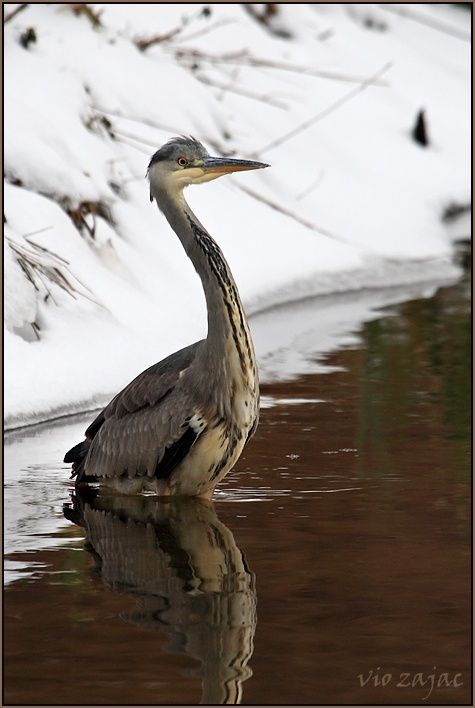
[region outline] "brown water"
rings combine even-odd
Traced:
[[[210,504],[195,502],[162,504],[152,497],[128,499],[101,493],[71,498],[72,486],[63,467],[35,466],[34,445],[50,446],[53,460],[67,437],[67,426],[32,429],[20,441],[32,476],[18,483],[32,514],[24,516],[28,533],[42,543],[7,555],[20,569],[4,592],[5,704],[186,704],[236,702],[254,704],[470,704],[471,698],[471,560],[470,478],[471,339],[468,279],[454,287],[440,289],[434,297],[389,308],[385,315],[362,326],[358,344],[327,356],[328,372],[263,386],[264,404],[259,431]],[[35,492],[33,478],[44,480],[46,474],[55,475],[56,491]]]

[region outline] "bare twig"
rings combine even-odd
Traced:
[[[30,237],[37,234],[42,233],[45,231],[52,229],[54,227],[51,225],[40,229],[36,230],[32,232],[26,233],[28,234],[23,234],[23,237],[26,241]]]
[[[176,41],[179,42],[184,42],[202,36],[223,26],[235,23],[237,21],[231,18],[223,19],[219,20],[205,28],[199,30],[193,34],[185,36],[178,37]]]
[[[209,8],[202,8],[196,13],[187,18],[188,17],[183,18],[180,26],[177,27],[162,35],[157,34],[147,39],[138,37],[134,39],[134,42],[140,50],[144,51],[155,44],[165,42],[175,37],[183,31],[188,24],[193,21],[202,16],[209,16],[210,13]]]
[[[134,42],[138,48],[142,51],[144,51],[155,44],[160,43],[166,41],[182,31],[182,26],[171,31],[164,35],[155,35],[151,37],[147,38],[140,38],[138,37],[134,39]]]
[[[32,246],[36,249],[41,251],[49,256],[54,259],[61,261],[64,265],[68,266],[69,262],[58,255],[53,253],[48,249],[38,244],[25,236],[23,238]],[[52,228],[51,226],[47,228]],[[43,229],[43,231],[47,229]]]
[[[298,215],[285,208],[248,188],[240,184],[236,185],[237,187],[252,197],[264,203],[273,209],[295,220],[310,229],[318,232],[327,237],[343,242],[348,242],[343,238],[338,236],[304,219]]]
[[[284,103],[270,96],[256,94],[240,87],[234,84],[222,84],[212,81],[203,75],[195,74],[196,78],[203,83],[212,87],[238,94],[254,100],[262,102],[284,110],[289,110],[288,106]]]
[[[81,15],[85,15],[95,29],[96,29],[102,26],[100,18],[102,11],[94,12],[90,6],[86,3],[65,3],[64,6],[59,8],[58,12],[69,9],[73,11],[75,15],[79,16]]]
[[[153,142],[138,136],[132,134],[127,132],[120,129],[115,128],[115,132],[118,136],[130,139],[135,140],[144,144],[154,147],[156,146],[156,141]]]
[[[364,83],[354,89],[334,103],[325,110],[314,116],[292,130],[258,150],[256,154],[261,154],[275,148],[311,126],[320,120],[332,113],[365,89],[374,83],[374,80],[378,78],[392,67],[392,62],[390,62],[372,76],[367,79]]]
[[[315,181],[308,187],[295,197],[298,201],[308,196],[316,187],[320,185],[323,180],[324,174],[323,170],[322,170],[316,181]]]
[[[327,79],[351,83],[365,83],[367,79],[361,76],[346,74],[318,69],[255,57],[249,55],[247,51],[234,52],[229,54],[217,55],[213,55],[207,54],[195,49],[188,49],[180,47],[178,50],[174,50],[178,59],[188,57],[195,61],[197,60],[208,61],[213,64],[223,63],[240,65],[253,67],[272,68],[280,70],[314,76]],[[388,83],[384,81],[374,80],[374,85],[387,87]]]
[[[55,299],[50,289],[44,280],[42,276],[42,272],[38,268],[34,267],[35,274],[39,279],[45,290],[47,294],[47,298],[50,298],[55,305],[58,306],[58,304]],[[69,293],[73,299],[77,299],[74,293]],[[35,289],[39,292],[40,289],[35,285]],[[62,285],[59,286],[66,290],[68,290]],[[31,263],[28,265],[32,265]]]
[[[35,279],[38,278],[49,296],[55,302],[54,298],[43,277],[44,277],[64,290],[72,297],[76,299],[75,293],[89,300],[100,307],[105,307],[93,298],[76,288],[61,269],[64,269],[85,290],[92,294],[92,291],[85,285],[72,273],[68,267],[69,263],[58,255],[30,240],[26,242],[33,248],[31,250],[23,246],[16,241],[6,236],[7,242],[16,255],[18,262],[25,274],[38,292],[39,289]],[[48,260],[45,260],[46,255]]]
[[[187,57],[205,60],[215,63],[224,62],[229,63],[233,63],[233,60],[244,59],[250,56],[249,55],[248,50],[240,50],[220,55],[212,55],[205,53],[197,49],[183,47],[177,48],[173,47],[172,50],[177,58]]]
[[[22,3],[10,13],[4,16],[4,25],[8,22],[21,11],[25,9],[29,4],[30,3]]]
[[[137,117],[125,114],[118,111],[112,111],[102,108],[95,107],[95,110],[99,111],[105,114],[114,116],[125,120],[129,120],[133,122],[141,123],[149,126],[166,132],[170,132],[174,134],[186,134],[187,131],[177,129],[176,127],[172,127],[167,125],[157,123],[149,119]],[[115,125],[114,128],[115,131]]]
[[[128,138],[123,137],[121,136],[122,137],[117,137],[117,141],[120,142],[141,152],[148,155],[150,151],[142,147],[135,144]]]
[[[278,69],[333,80],[345,82],[362,83],[366,81],[365,77],[348,74],[343,74],[331,71],[296,65],[288,64],[284,62],[272,61],[263,59],[251,58],[249,62],[250,66],[259,66]],[[374,85],[388,87],[388,82],[375,80]]]
[[[292,34],[287,30],[282,27],[275,26],[274,21],[275,16],[279,14],[279,4],[275,3],[264,3],[262,11],[257,11],[252,3],[243,3],[242,6],[250,15],[252,17],[265,26],[270,33],[282,38],[287,39],[292,38]]]
[[[459,28],[441,21],[426,16],[411,9],[409,9],[407,4],[396,6],[394,6],[388,3],[382,3],[377,6],[384,10],[420,23],[439,31],[466,41],[471,42],[471,33]]]

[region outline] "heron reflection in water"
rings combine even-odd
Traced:
[[[185,497],[163,501],[147,496],[106,496],[89,487],[72,494],[72,505],[64,505],[64,515],[71,521],[86,530],[86,547],[93,555],[102,580],[113,592],[133,598],[135,602],[133,609],[121,614],[122,618],[145,629],[166,631],[170,636],[167,651],[187,654],[200,662],[202,666],[194,673],[202,679],[201,703],[205,705],[240,704],[242,696],[242,683],[253,674],[248,664],[253,651],[253,639],[257,620],[254,576],[248,569],[243,555],[236,545],[232,532],[220,522],[211,503],[205,500]]]
[[[183,191],[188,185],[204,183],[232,172],[265,168],[265,164],[253,161],[211,157],[201,143],[194,138],[174,138],[160,148],[151,158],[148,169],[150,194],[176,233],[202,281],[208,312],[207,338],[181,350],[143,372],[112,400],[86,430],[86,440],[73,447],[63,460],[72,463],[77,486],[99,480],[123,493],[134,494],[147,489],[161,496],[186,495],[210,499],[216,486],[234,465],[257,426],[259,414],[259,385],[254,349],[246,317],[232,273],[219,247],[200,222],[185,200]]]

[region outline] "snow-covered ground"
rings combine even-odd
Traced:
[[[5,86],[5,415],[8,428],[103,404],[145,367],[206,334],[205,302],[198,279],[179,242],[149,197],[145,174],[150,155],[174,134],[193,134],[214,154],[249,156],[272,164],[268,170],[230,176],[186,193],[192,208],[223,248],[257,332],[256,347],[263,378],[302,370],[302,361],[283,366],[294,331],[305,332],[306,323],[291,315],[280,339],[260,337],[267,307],[307,296],[431,282],[458,277],[452,261],[452,236],[440,218],[447,206],[471,202],[471,15],[450,5],[284,4],[263,24],[239,4],[92,4],[78,15],[66,4],[30,4],[7,21],[4,28]],[[425,109],[430,144],[423,147],[410,136],[419,110]],[[336,320],[326,331],[336,334],[345,319]],[[154,37],[161,38],[144,50],[137,45]],[[318,332],[318,309],[308,331]],[[5,17],[19,6],[6,3]],[[327,317],[338,311],[322,307]]]

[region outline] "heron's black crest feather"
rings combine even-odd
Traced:
[[[158,162],[170,159],[177,152],[177,148],[183,150],[192,151],[195,157],[203,157],[208,155],[208,153],[202,144],[198,140],[191,136],[178,136],[171,139],[158,150],[154,154],[149,162],[148,169]]]

